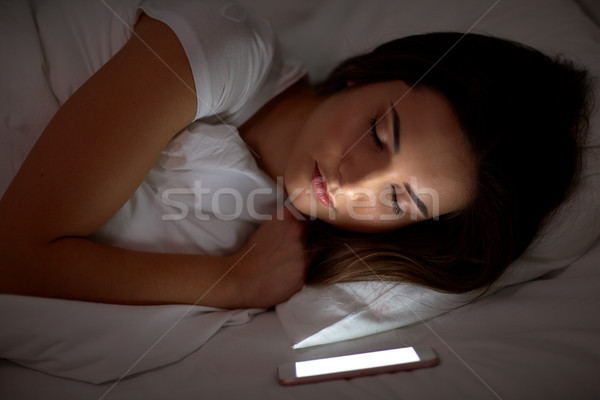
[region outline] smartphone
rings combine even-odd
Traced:
[[[427,346],[415,346],[363,353],[303,361],[280,365],[278,369],[278,380],[281,385],[291,385],[317,382],[336,379],[348,378],[414,369],[435,366],[440,362],[434,350]]]

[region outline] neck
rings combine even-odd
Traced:
[[[318,96],[308,85],[305,81],[300,81],[292,86],[270,101],[245,123],[239,129],[241,137],[254,152],[258,164],[274,181],[279,176],[284,176],[286,165],[295,142],[307,117],[318,104],[319,100]]]

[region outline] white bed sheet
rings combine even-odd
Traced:
[[[429,322],[350,341],[293,351],[274,311],[259,315],[247,324],[225,328],[202,347],[179,362],[113,383],[97,385],[53,377],[4,361],[0,362],[0,399],[184,399],[191,398],[214,399],[344,399],[558,399],[596,399],[600,393],[597,375],[600,364],[600,320],[597,315],[600,293],[600,244],[559,275],[504,289],[494,296],[439,317]],[[280,387],[275,379],[276,366],[285,362],[357,351],[377,350],[389,347],[419,344],[430,345],[438,352],[441,362],[437,367],[406,372],[292,387]]]
[[[600,364],[600,320],[596,317],[600,304],[600,242],[596,244],[588,253],[563,271],[531,282],[504,289],[495,295],[427,322],[355,340],[300,350],[292,350],[288,338],[274,312],[268,312],[257,316],[247,324],[223,328],[210,341],[181,361],[116,382],[97,385],[50,376],[6,361],[0,360],[0,399],[113,399],[212,398],[301,399],[305,398],[352,399],[378,398],[383,399],[444,398],[455,399],[562,399],[566,398],[591,399],[600,397],[600,385],[596,377]],[[358,351],[376,350],[389,347],[419,344],[431,345],[438,353],[442,362],[436,368],[294,387],[281,387],[275,382],[276,365],[290,361]],[[552,1],[546,10],[532,10],[533,15],[543,17],[543,13],[569,6],[570,1]],[[279,23],[302,22],[302,16],[307,16],[304,6],[288,5],[288,9],[298,8],[299,19]],[[283,38],[290,44],[294,35]],[[280,14],[275,9],[273,18]],[[504,28],[510,34],[510,25]]]

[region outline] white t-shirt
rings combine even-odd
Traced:
[[[285,62],[282,58],[272,31],[267,23],[250,11],[229,1],[214,0],[202,2],[192,1],[153,1],[143,1],[140,8],[150,16],[168,24],[178,36],[190,61],[198,96],[197,121],[186,128],[164,149],[157,163],[134,195],[111,220],[97,232],[94,239],[112,245],[143,251],[224,255],[231,253],[243,245],[261,222],[269,218],[283,194],[272,179],[259,169],[250,151],[240,137],[236,128],[249,118],[263,105],[304,75],[304,70],[297,63]]]
[[[211,117],[212,121],[225,122],[239,126],[259,109],[265,103],[305,73],[296,63],[284,62],[272,30],[269,24],[252,11],[229,0],[180,0],[176,1],[162,0],[143,0],[139,7],[148,15],[165,23],[176,33],[189,59],[193,74],[198,97],[196,119],[218,114],[222,121]]]
[[[239,126],[269,99],[304,73],[297,63],[283,60],[275,37],[268,23],[249,9],[238,5],[232,0],[109,0],[99,1],[59,0],[32,0],[32,10],[39,35],[38,49],[43,59],[42,69],[59,106],[63,104],[82,84],[120,50],[132,35],[132,29],[142,12],[166,24],[175,32],[185,51],[190,63],[198,96],[196,119],[218,114],[228,123]],[[24,51],[20,42],[6,52],[14,58]],[[17,64],[21,71],[27,67],[22,59]],[[20,71],[11,71],[10,77],[13,81]],[[18,81],[21,91],[28,82]],[[32,64],[31,56],[26,64]]]
[[[198,96],[197,121],[186,128],[165,148],[155,166],[133,196],[111,220],[96,233],[96,239],[117,246],[146,251],[227,254],[243,245],[260,222],[272,211],[277,193],[275,183],[258,168],[251,153],[240,138],[236,129],[265,103],[302,77],[306,71],[296,63],[283,60],[270,25],[252,11],[227,0],[179,1],[159,0],[108,0],[104,2],[72,0],[33,1],[20,5],[24,15],[33,15],[31,20],[3,26],[12,36],[0,39],[5,55],[0,76],[0,144],[2,175],[0,191],[1,195],[53,114],[83,83],[123,47],[132,34],[132,28],[142,12],[165,23],[176,33],[189,59]]]

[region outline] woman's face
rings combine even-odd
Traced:
[[[429,219],[464,207],[472,197],[475,171],[474,161],[451,106],[443,96],[425,87],[411,88],[402,81],[390,81],[353,87],[324,99],[306,120],[297,139],[285,171],[284,182],[289,199],[300,212],[344,229],[363,232],[377,232],[393,230],[421,220]]]

